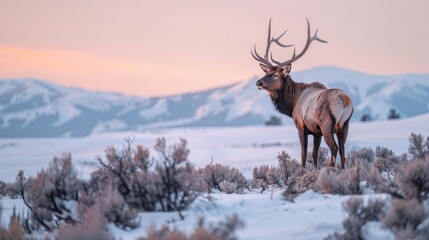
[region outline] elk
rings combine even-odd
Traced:
[[[323,43],[328,43],[317,36],[317,30],[311,37],[310,24],[307,18],[307,40],[303,49],[299,54],[296,54],[294,47],[293,55],[291,59],[284,61],[278,61],[274,59],[270,48],[272,43],[284,48],[295,46],[281,43],[280,40],[287,30],[276,38],[271,36],[271,18],[268,29],[268,35],[265,53],[263,57],[256,51],[256,45],[251,50],[251,54],[254,59],[260,62],[260,66],[265,73],[265,75],[255,83],[259,90],[266,90],[274,106],[279,112],[292,118],[297,129],[301,148],[301,162],[302,168],[305,168],[307,156],[308,139],[308,135],[313,135],[313,164],[317,168],[318,151],[322,136],[330,150],[331,157],[330,162],[330,166],[335,166],[336,158],[339,150],[341,161],[341,168],[344,169],[345,161],[345,143],[347,139],[349,124],[354,109],[351,98],[343,91],[339,89],[329,89],[319,82],[305,83],[294,82],[289,74],[291,70],[291,64],[303,56],[314,40]],[[338,146],[333,135],[336,134],[338,141]]]

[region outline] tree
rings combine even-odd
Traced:
[[[399,112],[395,109],[391,108],[388,113],[388,117],[387,115],[388,120],[398,119],[402,117],[401,116]]]
[[[409,146],[408,151],[411,156],[412,156],[413,160],[424,160],[426,155],[429,155],[429,137],[424,138],[422,134],[421,133],[417,134],[413,132],[409,138]]]
[[[364,114],[364,116],[363,114],[360,120],[361,122],[365,122],[372,121],[372,117],[368,114]]]
[[[271,116],[270,119],[265,122],[265,125],[268,126],[275,126],[282,125],[282,122],[280,117],[275,116]]]

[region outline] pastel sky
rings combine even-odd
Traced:
[[[161,1],[133,0],[114,1],[102,0],[75,0],[71,1],[47,0],[30,1],[26,0],[0,1],[0,79],[31,77],[65,85],[103,91],[110,91],[142,96],[157,96],[195,91],[245,80],[262,73],[257,63],[250,55],[250,49],[255,43],[260,53],[264,51],[269,18],[272,18],[273,34],[277,35],[287,28],[288,32],[283,38],[283,42],[296,45],[298,52],[303,47],[306,37],[306,17],[310,21],[313,31],[318,27],[320,37],[328,40],[329,44],[313,43],[306,55],[293,64],[293,71],[302,70],[317,66],[330,65],[376,74],[429,73],[429,0],[363,0],[355,1],[333,0],[318,1],[298,0],[294,1],[218,0],[209,1],[201,0]],[[291,51],[274,47],[273,53],[277,58],[286,59],[291,57]]]

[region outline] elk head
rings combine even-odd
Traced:
[[[257,52],[255,45],[251,53],[252,57],[259,62],[260,62],[260,66],[265,73],[265,76],[260,79],[256,82],[256,85],[259,90],[263,89],[268,91],[272,96],[274,91],[275,92],[281,89],[283,85],[283,79],[290,73],[291,69],[291,64],[295,61],[302,57],[308,49],[312,41],[316,40],[323,43],[327,43],[327,41],[320,39],[317,35],[317,29],[315,33],[311,38],[310,29],[310,24],[307,18],[307,40],[305,45],[302,51],[298,54],[296,54],[294,45],[287,45],[280,42],[280,40],[287,31],[285,31],[280,35],[276,38],[271,36],[271,18],[269,24],[267,41],[265,53],[263,57]],[[294,47],[293,55],[291,59],[281,62],[274,59],[270,51],[271,43],[274,43],[281,47],[285,48],[290,47]],[[271,60],[267,59],[269,54],[270,59]]]

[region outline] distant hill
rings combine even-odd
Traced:
[[[62,136],[85,136],[93,133],[122,130],[143,130],[170,127],[227,126],[261,125],[273,115],[281,117],[284,124],[293,124],[290,120],[275,111],[265,91],[258,91],[255,85],[257,78],[253,77],[249,81],[199,92],[164,97],[144,98],[108,93],[94,92],[73,88],[68,88],[46,82],[31,79],[13,80],[0,80],[0,137],[39,137]],[[375,120],[386,119],[389,108],[395,108],[404,118],[429,112],[429,74],[383,75],[372,75],[331,67],[319,67],[291,74],[295,81],[306,82],[318,81],[331,88],[340,88],[349,93],[353,100],[355,107],[353,120],[359,120],[363,114],[370,114]]]

